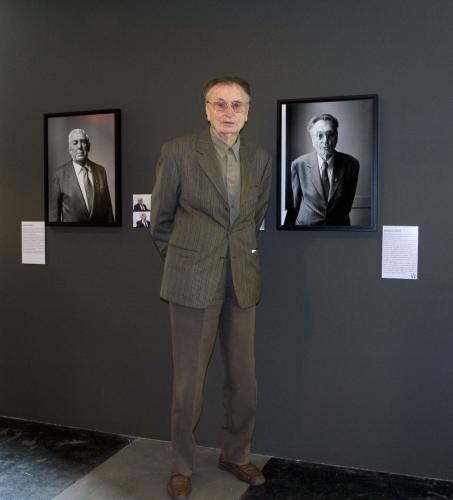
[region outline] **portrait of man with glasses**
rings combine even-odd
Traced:
[[[313,146],[313,152],[305,154],[295,159],[291,165],[291,184],[293,196],[295,225],[350,225],[350,214],[353,204],[357,185],[360,166],[357,159],[348,154],[336,151],[339,123],[336,117],[330,114],[324,113],[311,118],[307,126]]]
[[[262,148],[242,140],[240,133],[249,118],[251,95],[250,84],[241,78],[227,76],[210,80],[203,88],[205,111],[209,126],[201,133],[173,140],[163,145],[156,171],[156,180],[152,195],[151,234],[164,262],[160,296],[169,303],[173,360],[173,392],[171,422],[173,453],[173,466],[167,487],[170,498],[186,498],[190,495],[195,442],[193,433],[200,416],[205,375],[218,333],[222,357],[225,368],[224,392],[225,422],[223,428],[223,441],[218,466],[251,485],[263,484],[265,479],[261,471],[250,460],[251,441],[255,423],[256,391],[254,341],[255,333],[255,308],[260,299],[260,254],[257,243],[257,235],[266,211],[271,185],[271,155]]]

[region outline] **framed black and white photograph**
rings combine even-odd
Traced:
[[[372,95],[282,100],[278,101],[278,145],[277,230],[319,230],[376,231],[377,207],[377,189],[378,95]]]
[[[116,109],[44,114],[45,189],[45,199],[46,221],[47,225],[98,226],[121,226],[120,148],[120,110]]]

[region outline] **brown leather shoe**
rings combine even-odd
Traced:
[[[250,462],[243,465],[238,465],[227,461],[220,455],[218,464],[219,468],[227,471],[231,473],[236,476],[239,480],[243,481],[253,486],[257,486],[261,485],[265,483],[265,478],[263,474],[259,468]]]
[[[172,473],[168,481],[167,486],[167,491],[169,495],[172,499],[183,499],[188,498],[192,490],[191,478],[178,473]]]

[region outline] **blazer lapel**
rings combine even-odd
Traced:
[[[344,175],[344,167],[338,155],[334,152],[334,161],[332,181],[329,196],[329,200],[333,198],[338,187]]]
[[[240,158],[240,181],[241,185],[240,210],[241,214],[243,212],[243,208],[246,201],[250,199],[250,191],[253,187],[254,172],[253,167],[253,156],[249,148],[241,143],[239,152]]]
[[[91,213],[89,214],[91,218],[95,209],[96,201],[96,193],[100,193],[101,191],[101,182],[98,170],[89,159],[88,162],[91,169],[93,181],[93,204]]]
[[[310,155],[309,163],[311,171],[311,179],[314,186],[319,195],[324,199],[324,191],[322,185],[321,179],[316,152],[315,152]]]
[[[224,200],[228,203],[228,197],[226,187],[220,171],[219,162],[210,135],[209,129],[206,129],[198,136],[196,149],[199,165],[216,188]]]

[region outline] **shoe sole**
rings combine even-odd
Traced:
[[[235,470],[226,465],[222,463],[218,463],[219,470],[220,469],[229,472],[234,475],[237,479],[250,485],[251,486],[260,486],[265,483],[265,479],[261,482],[254,484],[252,483],[235,472]]]

